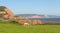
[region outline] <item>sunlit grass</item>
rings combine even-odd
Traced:
[[[31,26],[26,26],[15,24],[8,24],[0,23],[0,33],[60,33],[60,25],[31,25],[33,26],[29,25]]]

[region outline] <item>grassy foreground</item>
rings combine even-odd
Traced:
[[[30,26],[26,26],[15,24],[8,24],[0,23],[0,33],[60,33],[60,25],[36,25]]]

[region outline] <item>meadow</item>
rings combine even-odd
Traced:
[[[33,25],[27,26],[16,24],[4,23],[0,23],[0,33],[60,33],[60,25]]]

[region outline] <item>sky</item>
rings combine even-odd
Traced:
[[[41,14],[54,15],[59,15],[60,17],[60,0],[0,0],[0,6],[5,6],[11,10],[14,14]]]

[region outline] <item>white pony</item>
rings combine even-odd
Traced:
[[[28,23],[24,23],[24,26],[28,26],[30,24]]]

